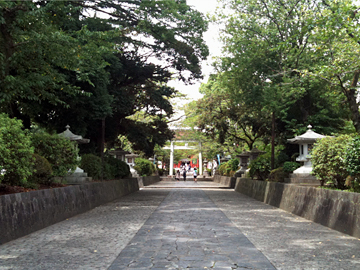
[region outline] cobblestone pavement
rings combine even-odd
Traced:
[[[211,190],[211,184],[190,181],[185,184],[190,188],[174,188],[178,182],[164,186],[160,183],[115,201],[0,246],[0,270],[41,269],[82,269],[86,270],[99,269],[107,270],[122,269],[138,269],[268,269],[360,269],[360,239],[351,237],[252,199],[229,189],[219,189],[215,184]],[[194,189],[196,183],[199,188]]]
[[[277,208],[263,203],[231,190],[205,190],[206,194],[212,199],[219,209],[223,211],[226,215],[263,254],[274,264],[277,269],[295,270],[299,269],[316,270],[320,269],[329,270],[353,270],[360,269],[360,239],[352,237],[316,223],[310,221]]]
[[[196,189],[174,189],[156,210],[111,266],[108,270],[137,269],[234,269],[275,269],[263,254],[256,249],[253,245],[216,206],[202,190]]]
[[[147,191],[141,191],[131,194],[113,202],[103,205],[85,213],[48,227],[16,240],[0,245],[0,270],[41,269],[48,270],[63,269],[78,270],[107,269],[122,250],[134,236],[148,218],[169,193],[169,190],[161,189]]]

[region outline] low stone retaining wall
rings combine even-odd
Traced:
[[[160,181],[160,176],[146,176],[144,177],[138,177],[138,179],[139,187],[142,188],[142,187],[150,185]]]
[[[46,227],[76,215],[90,210],[98,206],[112,201],[116,199],[139,190],[138,182],[136,178],[124,179],[104,182],[90,183],[81,185],[19,193],[0,196],[0,244],[10,241]]]
[[[259,181],[246,178],[237,178],[236,182],[235,191],[239,192],[255,199],[290,212],[294,214],[321,224],[328,227],[349,235],[360,238],[360,194],[347,192],[322,189],[311,187],[271,182]]]
[[[230,188],[235,188],[236,178],[234,177],[230,177],[218,175],[216,175],[213,177],[213,181],[216,183],[217,183],[221,184]]]

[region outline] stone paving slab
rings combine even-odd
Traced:
[[[253,199],[229,189],[207,188],[202,189],[211,200],[199,199],[195,196],[192,204],[188,203],[185,194],[188,190],[181,188],[173,189],[168,185],[169,189],[152,187],[144,189],[115,201],[51,226],[22,238],[0,245],[0,270],[45,269],[57,270],[68,269],[77,270],[108,269],[124,262],[134,263],[133,252],[146,244],[136,269],[149,269],[149,263],[156,262],[151,269],[178,269],[168,268],[170,262],[182,267],[192,264],[195,269],[232,269],[228,263],[240,263],[237,269],[253,269],[254,265],[248,263],[255,263],[249,256],[255,253],[264,255],[276,269],[287,270],[336,269],[353,270],[360,269],[360,240],[343,234]],[[172,204],[170,200],[167,208],[157,208],[166,199],[175,198],[178,204]],[[214,227],[204,213],[214,212]],[[193,189],[190,194],[201,194],[201,189]],[[221,239],[231,242],[229,246],[221,245]],[[236,246],[240,243],[249,247],[244,249]],[[211,261],[217,262],[216,268],[212,268]],[[128,256],[119,261],[119,254]],[[155,220],[159,212],[164,217]],[[187,182],[188,188],[195,183]],[[162,228],[167,221],[170,225]],[[205,208],[204,204],[213,205]],[[224,218],[220,218],[222,210]],[[239,229],[243,234],[238,235]],[[209,259],[205,262],[201,258]],[[172,263],[170,267],[177,267]],[[258,269],[265,269],[260,265]],[[238,261],[242,258],[248,259]],[[196,222],[200,218],[201,222]]]
[[[159,190],[140,191],[121,198],[110,203],[98,207],[85,213],[68,219],[13,241],[0,245],[0,270],[18,270],[22,269],[33,270],[60,270],[64,269],[75,270],[79,269],[84,270],[103,269],[107,269],[148,218],[168,194],[170,190],[158,189]]]
[[[159,269],[270,269],[275,269],[265,256],[260,252],[253,245],[216,206],[202,190],[196,189],[174,189],[164,200],[110,267],[109,270]]]
[[[360,269],[360,239],[352,237],[329,228],[305,219],[280,209],[260,202],[245,195],[229,190],[204,190],[213,201],[226,215],[244,234],[275,266],[278,270],[300,270],[304,269],[309,270],[337,270],[341,269],[348,270],[355,270]]]

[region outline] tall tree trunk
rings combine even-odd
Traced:
[[[344,91],[349,105],[349,107],[351,114],[351,119],[355,128],[357,133],[360,133],[360,119],[359,106],[357,102],[357,93],[356,89],[359,78],[360,72],[360,70],[357,70],[354,74],[352,83],[351,84],[350,89],[347,89]]]
[[[101,123],[101,149],[100,147],[101,155],[101,181],[103,181],[104,177],[104,158],[105,140],[105,118],[102,118]]]
[[[275,166],[275,114],[273,111],[272,116],[272,130],[271,147],[271,170],[273,170]]]

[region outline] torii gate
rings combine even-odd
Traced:
[[[198,142],[195,140],[172,140],[171,143],[170,147],[166,146],[167,147],[163,147],[163,149],[169,149],[170,151],[170,158],[169,175],[172,176],[173,176],[174,162],[174,150],[179,149],[185,150],[192,149],[196,149],[196,147],[194,146],[189,146],[188,147],[187,142]],[[199,156],[199,175],[202,175],[203,173],[202,153],[201,150],[202,145],[200,141],[199,144],[199,151],[200,149]],[[177,142],[181,142],[179,143],[185,142],[185,146],[179,146],[173,145]]]

